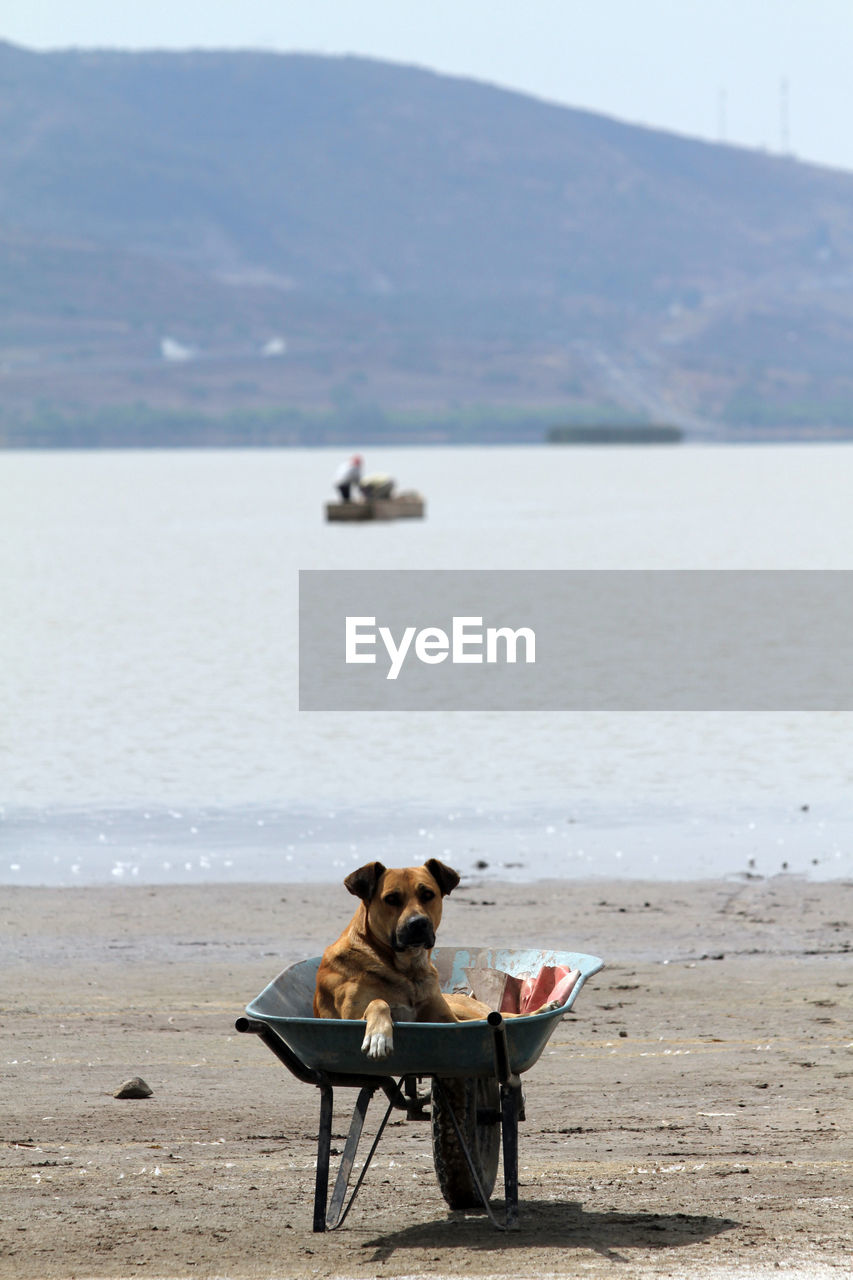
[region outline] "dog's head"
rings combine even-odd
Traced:
[[[396,952],[412,951],[420,949],[430,950],[435,942],[435,934],[442,915],[442,898],[458,885],[460,878],[456,871],[435,859],[430,859],[421,867],[388,869],[378,862],[369,863],[350,874],[344,881],[346,888],[365,903],[368,925],[374,935]]]

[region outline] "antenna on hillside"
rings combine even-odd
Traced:
[[[791,155],[790,138],[790,116],[789,85],[787,77],[783,77],[780,84],[780,143],[782,156],[787,156]]]
[[[724,88],[719,90],[718,94],[717,113],[717,123],[718,141],[724,144],[727,140],[727,90]]]

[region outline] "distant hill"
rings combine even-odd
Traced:
[[[4,383],[0,438],[10,443],[141,438],[286,440],[543,438],[548,426],[626,419],[674,422],[695,435],[853,431],[853,175],[641,128],[477,83],[362,59],[247,53],[30,52],[0,43],[0,362]]]

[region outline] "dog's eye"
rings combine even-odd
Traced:
[[[384,902],[391,907],[400,907],[404,901],[401,893],[393,891],[383,897]]]
[[[435,892],[425,887],[421,887],[418,891],[418,896],[421,902],[427,902],[435,898]]]

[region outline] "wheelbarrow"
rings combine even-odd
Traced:
[[[585,981],[604,967],[601,959],[583,954],[552,951],[436,948],[432,954],[444,992],[466,989],[471,971],[495,970],[513,976],[535,975],[548,965],[578,972],[564,1003],[541,1012],[508,1018],[495,1011],[484,1021],[453,1023],[394,1022],[394,1051],[380,1064],[361,1050],[365,1024],[360,1020],[318,1019],[313,1016],[313,998],[320,956],[290,965],[254,999],[236,1024],[237,1031],[256,1034],[297,1078],[320,1089],[320,1107],[313,1221],[314,1232],[337,1229],[348,1215],[393,1109],[403,1110],[410,1119],[431,1119],[434,1166],[442,1195],[452,1209],[483,1208],[497,1229],[512,1230],[518,1228],[518,1122],[525,1117],[520,1076],[535,1064],[563,1015],[571,1008]],[[355,1088],[359,1091],[332,1195],[328,1201],[334,1088]],[[344,1204],[367,1110],[376,1091],[383,1091],[389,1104],[349,1200]],[[490,1203],[502,1148],[505,1202],[502,1220]],[[429,1079],[429,1093],[420,1093],[418,1085]]]

